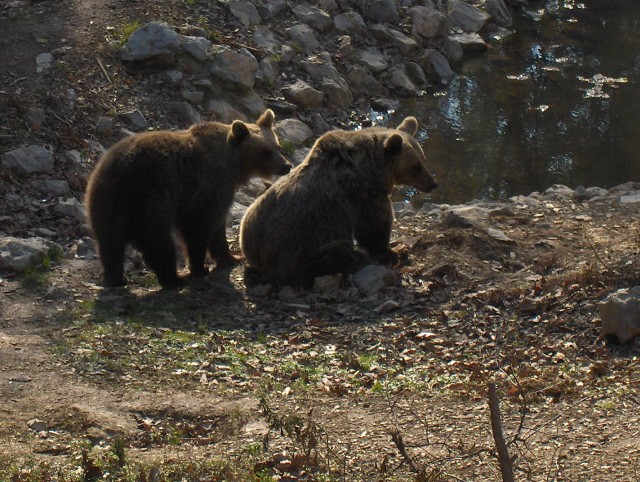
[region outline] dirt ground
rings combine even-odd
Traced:
[[[576,202],[571,197],[541,196],[537,205],[511,203],[496,205],[486,225],[504,232],[512,241],[498,240],[484,228],[447,226],[425,211],[397,216],[393,245],[410,253],[408,263],[399,270],[401,283],[369,297],[348,288],[322,294],[300,292],[290,296],[251,297],[245,292],[241,266],[230,273],[216,273],[177,292],[162,292],[137,265],[127,290],[101,290],[98,261],[74,258],[74,245],[83,234],[79,226],[48,217],[45,209],[18,211],[0,199],[2,230],[14,236],[31,236],[35,227],[54,227],[67,254],[51,271],[31,285],[20,275],[1,274],[0,284],[0,477],[43,463],[63,467],[84,467],[84,480],[119,479],[100,466],[81,461],[85,442],[95,454],[123,439],[127,460],[142,464],[150,470],[134,480],[170,480],[173,467],[186,462],[220,460],[231,466],[251,461],[253,473],[267,473],[270,480],[501,480],[489,418],[487,385],[497,382],[505,432],[518,480],[640,480],[638,342],[619,346],[601,339],[597,303],[615,289],[638,285],[640,236],[636,204],[622,204],[614,193],[595,201]],[[218,3],[204,16],[202,2],[46,1],[0,1],[0,146],[4,152],[23,143],[51,144],[57,152],[86,147],[97,120],[111,111],[144,106],[150,123],[165,128],[177,122],[155,105],[172,94],[142,78],[131,79],[118,65],[109,46],[118,29],[134,21],[169,19],[177,24],[215,22]],[[45,78],[34,73],[37,54],[66,46],[73,47],[61,54],[65,66]],[[94,158],[83,165],[55,174],[81,195]],[[28,180],[1,172],[1,194],[29,191]],[[35,105],[48,112],[45,125],[34,130],[21,115]],[[224,469],[225,477],[195,477],[185,480],[247,480]],[[98,56],[118,82],[108,83],[96,63]],[[76,90],[77,109],[67,107],[68,89]],[[229,238],[237,247],[237,230],[230,230]]]

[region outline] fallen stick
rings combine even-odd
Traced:
[[[112,82],[100,58],[98,57],[96,57],[96,59],[102,73],[108,82],[110,83]]]
[[[502,426],[499,402],[495,383],[490,383],[488,389],[490,415],[492,431],[497,451],[503,482],[515,482],[513,471],[512,462],[504,437]]]

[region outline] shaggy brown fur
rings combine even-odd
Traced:
[[[236,121],[229,125],[213,122],[199,123],[184,131],[161,131],[136,134],[122,140],[110,148],[97,165],[89,180],[86,197],[89,220],[98,244],[100,259],[104,267],[104,286],[121,286],[126,284],[124,273],[125,246],[130,243],[140,250],[148,267],[155,272],[162,287],[169,288],[182,284],[176,272],[176,249],[172,234],[176,229],[182,237],[186,246],[191,274],[200,277],[208,272],[204,263],[207,249],[218,267],[227,267],[237,262],[229,251],[226,236],[226,219],[236,188],[254,176],[282,175],[289,172],[291,166],[281,154],[278,139],[273,129],[274,113],[268,109],[254,125]]]
[[[424,152],[413,136],[418,126],[416,118],[407,117],[397,129],[375,127],[352,132],[332,131],[319,138],[307,158],[287,176],[279,180],[250,206],[242,221],[240,237],[242,249],[248,262],[248,272],[253,278],[278,285],[311,286],[316,276],[338,272],[350,273],[371,261],[387,264],[397,263],[397,256],[389,247],[393,216],[389,195],[396,184],[406,184],[428,193],[438,185],[428,170]],[[358,242],[358,250],[354,250],[353,239]]]

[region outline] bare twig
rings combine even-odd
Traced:
[[[398,431],[394,431],[391,433],[391,437],[398,450],[403,458],[417,475],[419,481],[424,477],[424,469],[421,468],[409,453],[408,453],[400,432]]]
[[[586,231],[585,225],[586,224],[582,223],[582,230],[585,238],[596,258],[602,265],[607,271],[611,271],[607,265],[601,258],[595,248],[591,241],[590,237]]]
[[[96,56],[96,60],[99,66],[102,73],[108,82],[110,83],[112,82],[100,58]]]
[[[503,482],[514,482],[514,478],[511,458],[506,444],[504,438],[499,404],[496,387],[495,383],[490,383],[488,389],[489,403],[491,418],[492,431],[497,451],[502,475]]]

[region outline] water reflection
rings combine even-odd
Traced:
[[[463,69],[447,89],[434,92],[416,101],[406,103],[394,116],[392,124],[407,115],[416,115],[421,122],[421,132],[432,166],[442,184],[431,196],[435,201],[457,203],[481,197],[498,198],[545,189],[554,183],[608,187],[630,180],[640,180],[640,2],[624,0],[592,0],[579,3],[568,1],[549,1],[542,15],[533,7],[515,19],[516,34],[503,44],[495,44],[487,53],[465,62]]]

